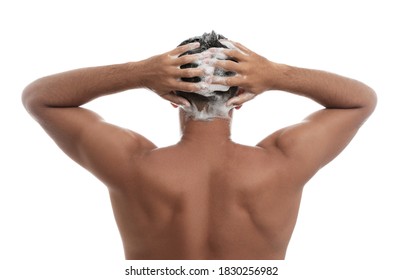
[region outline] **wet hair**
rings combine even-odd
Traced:
[[[220,100],[222,101],[223,99],[228,100],[236,95],[238,87],[231,87],[226,91],[214,91],[207,96],[197,93],[180,91],[176,91],[177,95],[186,99],[192,104],[193,103],[197,108],[200,112],[204,108],[210,103]],[[211,33],[205,33],[201,36],[192,37],[182,42],[179,46],[195,42],[199,42],[201,44],[198,48],[190,50],[180,55],[180,56],[201,53],[211,48],[224,48],[228,49],[228,47],[221,43],[219,40],[227,38],[220,34],[216,34],[213,30]],[[236,73],[229,71],[224,71],[221,69],[215,69],[214,75],[225,77],[232,76]],[[202,81],[202,77],[198,77],[184,78],[184,77],[180,79],[186,82],[197,83]],[[190,68],[195,68],[199,66],[198,64],[194,63],[191,63],[180,66],[181,69]],[[228,58],[226,59],[230,60],[235,61],[234,59]]]

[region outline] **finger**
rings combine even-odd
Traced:
[[[213,76],[211,80],[211,83],[214,84],[225,85],[230,87],[235,86],[241,86],[243,85],[242,81],[243,79],[241,75],[236,74],[235,76],[227,77]]]
[[[232,42],[235,46],[243,52],[247,54],[250,54],[252,51],[240,43],[238,42]]]
[[[178,80],[174,85],[173,87],[175,91],[192,92],[197,92],[200,88],[200,87],[199,83],[185,82]]]
[[[223,52],[228,49],[223,48],[213,47],[205,51],[201,53],[200,53],[203,57],[204,58],[214,58],[224,60],[222,59],[226,59],[229,57]]]
[[[214,84],[207,82],[200,82],[196,84],[198,87],[198,91],[196,91],[196,93],[203,94],[209,94],[216,91],[221,91],[225,92],[229,90],[230,87],[228,86],[216,84]]]
[[[239,63],[229,60],[213,60],[211,63],[213,66],[224,69],[228,71],[230,71],[238,73],[242,72],[242,68]]]
[[[191,43],[184,45],[180,46],[176,48],[169,53],[172,56],[178,56],[186,52],[197,48],[200,47],[200,43],[198,42],[193,42],[195,43]]]
[[[224,51],[223,51],[226,56],[237,61],[238,62],[245,61],[248,56],[248,55],[238,49],[224,49]]]
[[[229,49],[236,49],[236,47],[234,43],[235,42],[230,41],[232,40],[224,39],[219,40],[220,43],[225,46]]]
[[[205,70],[200,68],[185,68],[187,69],[182,69],[178,70],[178,72],[176,76],[178,78],[187,78],[200,77],[205,75]]]
[[[255,97],[257,95],[250,93],[244,93],[232,98],[227,102],[227,106],[232,106],[237,107],[248,101],[249,101]]]
[[[193,54],[191,55],[185,55],[180,57],[175,60],[175,64],[178,66],[179,66],[192,63],[199,64],[202,58],[200,54]]]
[[[178,106],[182,106],[181,105],[186,107],[190,106],[190,103],[184,98],[177,96],[174,92],[170,92],[170,93],[162,95],[160,96],[163,98],[171,102],[171,104]]]
[[[238,50],[244,54],[247,55],[252,52],[250,50],[241,44],[236,42],[224,39],[223,39],[219,41],[221,43],[230,49],[234,50]]]

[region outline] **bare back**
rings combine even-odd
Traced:
[[[235,144],[230,140],[229,121],[217,119],[211,122],[190,121],[186,123],[186,130],[180,142],[173,146],[158,149],[154,144],[139,134],[107,123],[88,110],[81,108],[45,110],[52,122],[43,123],[43,127],[62,149],[73,159],[91,172],[108,186],[115,216],[122,237],[126,259],[283,259],[296,221],[303,186],[317,171],[341,152],[358,130],[365,113],[364,109],[327,109],[316,112],[299,124],[281,129],[261,141],[256,148]]]
[[[136,62],[78,69],[41,78],[25,87],[22,99],[25,107],[66,154],[97,177],[109,187],[113,208],[128,259],[283,259],[296,221],[303,185],[319,170],[337,156],[348,144],[376,107],[376,93],[361,82],[324,71],[300,68],[272,62],[237,43],[234,48],[220,51],[237,62],[212,58],[207,64],[236,74],[204,83],[188,83],[179,78],[200,77],[206,74],[204,69],[180,67],[201,60],[198,55],[181,55],[199,47],[199,43],[182,45],[169,52]],[[217,118],[212,121],[198,121],[184,117],[188,112],[180,109],[180,118],[183,136],[177,145],[160,149],[140,134],[107,123],[95,113],[82,107],[91,100],[131,89],[147,88],[173,103],[201,110],[194,101],[187,100],[171,92],[197,93],[211,82],[241,89],[236,96],[221,105],[238,107],[255,96],[266,91],[282,91],[306,97],[322,105],[323,109],[311,114],[300,123],[278,130],[261,141],[257,147],[247,147],[235,144],[230,139],[231,109],[228,113],[228,119]],[[268,121],[259,115],[258,122]],[[135,121],[144,121],[143,115]]]
[[[127,259],[283,259],[296,221],[302,189],[301,185],[292,182],[286,158],[278,149],[274,148],[268,150],[257,147],[249,147],[231,143],[221,147],[205,147],[182,144],[155,150],[133,159],[133,178],[128,179],[125,186],[111,192],[111,198],[115,215],[122,237]]]

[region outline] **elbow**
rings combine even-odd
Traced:
[[[370,87],[367,87],[367,94],[366,103],[365,107],[368,113],[368,116],[372,114],[374,111],[377,105],[377,95],[375,91],[375,90]]]
[[[43,105],[40,98],[40,93],[41,91],[39,87],[39,80],[36,80],[30,84],[25,87],[22,93],[21,100],[24,107],[31,115],[36,115],[41,107],[44,107],[41,105]]]
[[[361,125],[365,123],[375,110],[377,103],[377,95],[375,91],[371,88],[367,86],[366,85],[365,96],[365,97],[361,103],[361,105],[356,107],[358,108],[361,113],[362,119]]]
[[[21,100],[24,107],[28,112],[31,106],[32,102],[32,98],[33,96],[31,86],[33,84],[29,84],[29,85],[25,87],[22,93]]]

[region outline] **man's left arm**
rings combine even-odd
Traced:
[[[185,105],[187,101],[171,93],[175,90],[190,91],[197,91],[197,85],[180,81],[180,77],[195,76],[200,75],[200,69],[180,69],[179,66],[195,59],[195,57],[177,57],[182,53],[197,46],[194,43],[176,48],[172,51],[137,62],[79,69],[57,74],[39,79],[27,86],[23,92],[22,99],[25,108],[53,139],[60,148],[69,156],[78,163],[108,184],[115,182],[124,170],[124,166],[116,164],[126,162],[134,155],[156,147],[150,141],[136,133],[104,122],[102,118],[93,112],[79,106],[99,97],[123,91],[142,87],[151,89],[165,99],[179,105]]]

